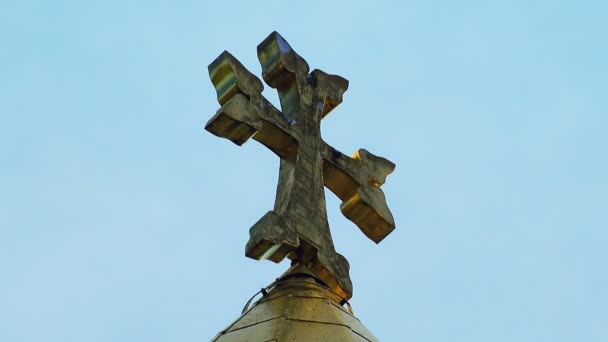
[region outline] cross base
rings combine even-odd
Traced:
[[[287,258],[291,259],[293,263],[300,263],[305,265],[317,276],[344,298],[352,298],[352,283],[349,276],[349,264],[345,257],[333,250],[319,249],[296,232],[281,215],[273,211],[269,211],[257,222],[250,229],[250,239],[247,244],[245,253],[247,257],[257,260],[262,260],[266,259],[278,263]]]

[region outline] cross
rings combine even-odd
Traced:
[[[350,158],[329,145],[320,136],[320,121],[333,109],[341,103],[343,94],[348,89],[348,81],[340,76],[331,75],[317,69],[309,73],[309,66],[277,32],[272,32],[257,48],[257,54],[262,67],[263,80],[278,91],[281,112],[262,95],[263,83],[226,50],[208,66],[208,70],[221,107],[204,128],[217,136],[225,138],[240,146],[250,138],[260,142],[280,157],[279,178],[274,208],[251,227],[249,240],[246,246],[246,256],[257,260],[268,259],[277,263],[286,258],[305,265],[333,290],[345,299],[352,298],[352,287],[347,260],[335,250],[329,228],[324,192],[325,185],[342,200],[341,212],[358,226],[367,237],[378,243],[394,230],[395,224],[380,187],[396,165],[361,148]]]

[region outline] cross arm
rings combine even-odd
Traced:
[[[342,102],[343,93],[348,89],[348,80],[340,76],[328,74],[315,68],[309,75],[309,67],[307,63],[287,42],[279,33],[273,31],[263,42],[258,45],[258,57],[262,67],[262,74],[265,81],[268,85],[278,90],[281,101],[281,105],[286,114],[298,107],[302,93],[303,85],[312,85],[315,92],[315,104],[321,111],[321,119]]]
[[[205,129],[217,136],[225,138],[240,146],[252,137],[266,146],[282,158],[294,159],[297,149],[297,140],[291,132],[288,120],[267,100],[262,96],[263,84],[256,76],[251,73],[231,54],[225,51],[213,62],[209,66],[209,72],[211,80],[216,90],[218,101],[222,106],[206,125]]]
[[[318,69],[314,69],[311,74],[315,83],[316,96],[318,103],[316,105],[322,108],[321,115],[321,119],[326,116],[336,107],[342,102],[344,93],[348,89],[349,83],[346,79],[340,76],[328,74]]]
[[[227,51],[224,51],[208,66],[209,76],[216,90],[218,101],[222,106],[235,95],[239,92],[249,98],[257,95],[261,93],[264,87],[262,82],[253,74],[246,69],[234,56]]]
[[[324,184],[343,201],[340,208],[344,215],[359,227],[363,233],[377,244],[395,229],[395,225],[393,217],[387,205],[384,194],[380,187],[384,184],[387,176],[395,169],[395,164],[384,158],[375,155],[363,149],[358,150],[352,158],[343,154],[325,143],[322,151]]]
[[[308,73],[309,67],[306,61],[300,56],[295,51],[280,34],[274,31],[261,43],[257,47],[258,58],[262,67],[262,76],[266,83],[273,88],[280,90],[291,85],[297,78],[304,79]]]

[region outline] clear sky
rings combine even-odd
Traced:
[[[340,214],[338,198],[328,192],[328,211],[337,250],[349,259],[355,292],[352,304],[358,317],[383,341],[520,341],[608,341],[608,16],[605,1],[296,1],[23,1],[0,3],[0,342],[206,341],[236,318],[248,298],[283,272],[289,265],[253,261],[243,256],[250,226],[273,206],[279,158],[253,140],[240,148],[201,129],[219,107],[205,67],[226,48],[259,76],[256,46],[275,29],[314,67],[350,80],[344,103],[323,121],[324,139],[348,155],[362,147],[396,162],[398,168],[383,187],[398,228],[377,246]],[[266,86],[265,95],[276,103],[276,94]]]

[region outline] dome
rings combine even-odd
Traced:
[[[212,341],[226,342],[231,341],[246,341],[257,342],[270,341],[274,342],[293,341],[378,341],[353,314],[349,304],[343,299],[328,288],[304,266],[298,265],[293,267],[274,283],[261,291],[263,297],[256,302],[250,308],[248,303],[239,318],[216,336]]]

